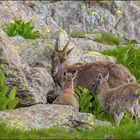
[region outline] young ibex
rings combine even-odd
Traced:
[[[108,81],[109,77],[109,73],[103,78],[101,73],[100,73],[95,81],[94,81],[93,85],[94,89],[96,86],[96,91],[98,95],[99,99],[100,102],[104,111],[110,113],[113,117],[118,126],[120,122],[123,118],[125,110],[126,111],[132,116],[132,121],[135,122],[136,122],[136,120],[139,115],[140,108],[139,107],[138,101],[139,95],[136,91],[139,89],[140,89],[140,85],[136,83],[126,83],[119,86],[115,88],[110,88],[107,81]]]
[[[77,110],[79,110],[79,99],[75,92],[74,93],[73,81],[76,77],[78,72],[77,70],[72,76],[72,73],[67,73],[66,69],[64,72],[60,72],[62,73],[61,74],[63,73],[63,80],[62,82],[63,84],[61,85],[62,89],[62,94],[59,95],[53,102],[53,104],[67,105],[71,105],[72,106]]]
[[[62,70],[66,69],[69,74],[69,72],[73,73],[77,70],[78,70],[78,74],[74,81],[74,86],[76,89],[76,85],[79,85],[83,87],[89,89],[93,95],[95,91],[93,89],[91,84],[93,81],[98,75],[100,73],[104,76],[108,73],[110,73],[110,77],[108,81],[110,87],[113,88],[125,83],[128,83],[128,78],[130,82],[134,82],[136,81],[134,77],[130,73],[123,65],[117,64],[107,61],[98,62],[88,63],[82,63],[72,64],[70,65],[68,61],[68,56],[72,49],[66,51],[68,45],[70,41],[70,39],[62,51],[58,49],[58,44],[59,38],[57,38],[53,53],[52,54],[52,74],[55,82],[59,84],[57,85],[61,85],[61,83],[63,76],[62,74],[58,73],[58,71],[60,68],[61,66],[61,70],[64,69]],[[63,69],[62,67],[63,64]]]

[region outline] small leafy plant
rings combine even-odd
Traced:
[[[0,110],[5,110],[14,109],[19,102],[19,98],[14,96],[16,95],[16,89],[15,88],[11,88],[13,89],[9,92],[8,93],[8,88],[5,84],[5,77],[3,73],[1,71],[0,73]]]
[[[26,24],[24,21],[20,20],[15,20],[14,23],[11,23],[6,27],[5,32],[6,32],[8,36],[12,37],[13,36],[17,36],[17,35],[21,36],[26,39],[34,39],[39,38],[40,34],[39,35],[39,31],[33,31],[34,27],[32,26],[30,22],[26,22]]]
[[[96,117],[103,112],[102,109],[102,108],[98,99],[98,96],[94,96],[94,97],[92,96],[90,91],[88,89],[84,88],[80,87],[82,86],[77,86],[76,91],[76,92],[79,97],[80,112],[93,113]]]
[[[80,101],[79,99],[80,112],[84,112],[89,113],[91,112],[91,105],[90,101],[92,98],[91,94],[90,96],[90,91],[89,90],[85,88],[83,89],[82,87],[78,86],[77,86],[76,90],[77,96],[78,94]]]

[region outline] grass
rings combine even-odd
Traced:
[[[96,34],[100,32],[73,32],[69,35],[74,38],[79,38],[84,35],[87,34]]]
[[[110,33],[106,32],[101,32],[102,37],[100,38],[95,39],[95,41],[103,44],[112,45],[119,45],[119,44],[121,40],[121,38],[116,36],[109,32]]]
[[[124,65],[127,69],[128,68],[131,73],[136,77],[138,83],[139,82],[140,84],[140,61],[139,63],[140,57],[140,49],[136,48],[135,49],[135,45],[131,43],[126,46],[125,47],[121,46],[116,46],[116,48],[111,50],[105,50],[101,52],[102,54],[115,57],[116,59],[116,63]]]
[[[42,129],[33,129],[28,131],[22,130],[18,130],[9,128],[1,124],[0,127],[0,139],[102,139],[106,137],[110,137],[116,139],[136,139],[139,137],[135,134],[140,130],[140,125],[125,125],[118,127],[114,127],[110,126],[108,127],[106,126],[102,127],[98,127],[88,130],[76,130],[78,129],[67,130],[60,128],[54,127],[56,128]]]
[[[119,44],[121,40],[121,38],[112,34],[113,33],[107,32],[73,32],[69,35],[74,38],[79,38],[85,34],[101,34],[101,37],[99,38],[94,39],[94,41],[98,42],[103,44],[115,46],[113,45],[119,45]]]

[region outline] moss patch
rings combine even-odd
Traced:
[[[113,33],[107,32],[102,32],[96,31],[98,32],[73,32],[69,35],[74,38],[79,38],[86,34],[101,34],[101,37],[94,39],[94,41],[104,44],[109,45],[113,45],[111,46],[116,45],[118,45],[120,43],[121,39],[121,37],[111,34]]]

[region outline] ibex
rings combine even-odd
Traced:
[[[97,78],[94,82],[93,84],[93,88],[97,87],[96,88],[96,91],[98,95],[98,97],[104,111],[110,113],[113,117],[118,126],[123,118],[125,110],[126,111],[132,116],[132,121],[135,122],[136,122],[136,120],[139,115],[140,108],[138,103],[139,93],[138,95],[136,91],[139,89],[140,89],[140,85],[136,83],[126,83],[114,88],[110,88],[107,81],[108,81],[109,77],[109,73],[103,78],[101,73],[100,73]]]
[[[61,75],[63,72],[63,79],[61,87],[62,87],[62,94],[59,95],[53,102],[53,104],[68,105],[72,106],[77,110],[79,111],[79,98],[74,91],[73,82],[73,81],[76,77],[78,72],[77,70],[72,76],[72,73],[67,73],[66,69],[65,71],[61,72]]]
[[[106,61],[89,63],[82,63],[72,64],[70,65],[68,61],[68,56],[72,50],[73,49],[66,51],[68,45],[70,41],[70,39],[63,49],[64,50],[59,50],[58,48],[58,44],[59,38],[57,38],[53,53],[52,54],[52,69],[51,69],[54,80],[59,85],[61,85],[62,78],[63,80],[63,75],[59,73],[58,72],[61,66],[61,70],[62,72],[65,68],[69,74],[69,72],[73,73],[77,70],[78,70],[78,74],[74,81],[74,87],[76,88],[77,85],[79,85],[90,90],[94,96],[94,91],[91,84],[93,81],[98,75],[100,72],[104,77],[108,72],[110,75],[108,82],[110,87],[113,88],[125,83],[128,83],[128,78],[130,82],[134,82],[136,81],[134,77],[130,73],[123,65],[113,63],[113,62]],[[63,68],[62,66],[63,64]]]

